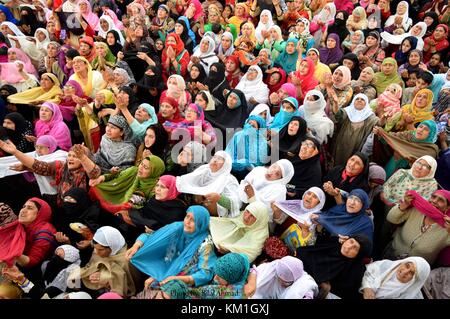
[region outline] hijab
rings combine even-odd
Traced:
[[[347,107],[344,108],[345,112],[346,112],[349,119],[352,123],[359,123],[364,121],[368,118],[374,114],[370,106],[369,107],[369,102],[368,97],[364,94],[360,93],[356,95],[355,95],[353,99],[351,104]],[[363,109],[361,110],[356,109],[355,104],[354,106],[355,101],[357,98],[361,98],[365,100],[365,105]]]
[[[27,73],[32,74],[36,76],[38,76],[38,74],[35,68],[27,54],[22,51],[21,49],[15,48],[10,48],[8,49],[8,53],[11,52],[15,52],[18,60],[24,63],[25,66],[24,69]]]
[[[345,66],[339,66],[338,69],[337,67],[333,73],[334,74],[337,70],[341,71],[343,75],[342,82],[338,84],[333,83],[334,88],[341,90],[345,90],[351,83],[351,72],[349,68]]]
[[[25,248],[26,238],[25,228],[19,223],[18,218],[14,213],[12,209],[8,205],[4,203],[0,203],[0,259],[6,263],[10,267],[15,263],[15,259],[23,254]]]
[[[220,43],[217,50],[218,54],[222,54],[226,57],[232,55],[235,49],[234,44],[233,35],[229,32],[224,32],[221,39],[226,38],[230,39],[231,43],[229,48],[225,51],[224,50],[222,46],[222,43]]]
[[[409,3],[406,1],[400,1],[397,5],[396,13],[393,15],[390,15],[388,19],[387,19],[385,23],[385,27],[391,26],[395,22],[395,18],[400,14],[397,13],[398,11],[398,6],[401,4],[405,5],[406,7],[405,13],[401,16],[402,18],[402,26],[405,31],[409,29],[412,24],[412,20],[409,17]]]
[[[398,74],[398,67],[397,62],[395,59],[391,58],[385,58],[382,63],[382,66],[389,63],[394,65],[394,69],[390,75],[385,75],[383,71],[382,71],[375,73],[374,80],[374,85],[376,89],[378,94],[382,94],[389,85],[393,83],[399,84],[403,82]]]
[[[279,149],[281,157],[285,157],[285,154],[289,152],[297,154],[300,148],[301,143],[305,140],[307,131],[307,126],[306,122],[302,117],[298,116],[293,116],[285,126],[280,130],[279,135]],[[292,136],[288,134],[289,123],[296,121],[300,124],[299,125],[298,130],[295,135]]]
[[[15,124],[15,128],[16,129],[12,130],[5,128],[8,134],[9,138],[17,148],[20,151],[25,153],[34,150],[34,146],[32,142],[28,142],[25,137],[25,135],[32,135],[32,127],[31,123],[24,118],[20,113],[17,112],[7,113],[4,119],[7,119],[11,121]]]
[[[47,92],[43,90],[41,86],[8,96],[8,102],[15,104],[29,104],[33,102],[40,101],[55,102],[59,102],[59,96],[63,93],[60,87],[60,83],[58,79],[54,74],[50,73],[45,73],[41,76],[47,76],[54,84],[52,88]]]
[[[432,110],[433,94],[432,90],[426,89],[420,89],[416,94],[411,104],[405,105],[402,109],[403,114],[410,114],[414,119],[414,124],[428,120],[432,120],[434,118]],[[420,94],[427,94],[427,102],[425,107],[421,108],[417,107],[416,102],[417,96]],[[431,131],[430,134],[431,136]]]
[[[240,81],[236,87],[236,89],[242,91],[246,97],[247,103],[252,97],[259,103],[266,103],[268,100],[269,90],[267,86],[263,81],[263,76],[262,71],[259,66],[253,65],[249,67],[247,72]],[[257,72],[257,76],[253,81],[247,80],[248,72],[252,70]]]
[[[288,97],[284,99],[283,100],[281,104],[282,104],[286,102],[290,104],[294,107],[294,112],[290,113],[285,111],[283,107],[281,107],[279,112],[276,114],[272,123],[269,129],[278,131],[285,127],[294,116],[298,116],[300,115],[298,109],[298,102],[296,98],[292,97]]]
[[[272,70],[274,71],[270,73],[264,81],[267,85],[269,89],[269,94],[276,92],[280,89],[282,85],[286,82],[287,76],[286,72],[281,68],[274,67]],[[278,73],[280,76],[280,80],[275,84],[274,85],[270,84],[270,78],[273,73]]]
[[[335,47],[331,49],[324,47],[319,49],[320,55],[320,61],[325,64],[330,65],[328,64],[338,63],[341,59],[343,56],[343,52],[341,48],[341,44],[340,39],[338,35],[334,33],[327,35],[327,39],[330,38],[335,39],[336,43]]]
[[[87,8],[87,13],[81,15],[83,16],[83,17],[91,28],[95,28],[99,22],[99,17],[95,14],[92,12],[92,8],[90,3],[89,0],[79,0],[78,2],[78,6],[83,3],[86,4]]]
[[[408,32],[400,35],[393,35],[385,31],[380,34],[380,35],[387,43],[399,45],[403,40],[405,38],[412,35],[411,31]],[[417,36],[413,36],[418,40],[416,48],[419,50],[423,50],[424,44],[422,37],[426,34],[427,26],[425,22],[419,22],[413,26],[420,26],[421,28],[421,32]]]
[[[276,59],[274,64],[281,66],[287,74],[288,74],[295,71],[298,58],[298,52],[296,48],[293,53],[291,54],[287,53],[286,48],[285,48]],[[286,47],[289,43],[293,43],[295,48],[297,47],[298,42],[298,38],[289,38],[286,42]]]
[[[266,104],[259,104],[250,112],[249,116],[255,115],[253,116],[258,116],[262,117],[261,113],[266,112],[266,120],[265,118],[266,127],[269,127],[272,121],[272,117],[270,113],[270,109],[268,105]]]
[[[199,46],[194,52],[192,56],[198,57],[200,60],[200,64],[202,64],[204,68],[207,75],[209,74],[209,70],[212,64],[218,62],[219,60],[215,53],[214,52],[216,47],[215,42],[213,38],[206,36],[208,37],[203,37],[201,41],[207,41],[208,43],[208,48],[207,52],[202,52],[200,48],[201,44],[201,42]]]
[[[107,44],[112,54],[116,57],[117,57],[118,52],[123,50],[123,46],[121,43],[121,41],[120,32],[113,29],[106,32],[106,36],[105,36],[106,38],[108,34],[112,34],[115,40],[114,44],[112,45]],[[84,0],[86,1],[88,0]]]
[[[308,57],[307,57],[300,62],[306,61],[308,65],[308,72],[306,75],[302,75],[299,70],[294,73],[294,74],[301,82],[300,87],[301,85],[301,90],[304,96],[308,92],[316,87],[319,83],[315,77],[314,75],[315,73],[315,65],[312,59]]]
[[[327,117],[325,112],[326,102],[323,95],[320,91],[316,90],[310,90],[306,95],[304,99],[304,103],[301,109],[304,113],[304,117],[306,121],[308,128],[312,130],[312,132],[317,139],[320,144],[327,142],[328,138],[332,136],[334,131],[334,123]],[[311,96],[315,96],[319,98],[315,101],[310,101],[307,99]]]
[[[60,148],[64,150],[68,151],[72,145],[70,134],[70,132],[67,126],[63,121],[62,113],[58,105],[54,103],[49,102],[45,102],[41,105],[48,108],[52,111],[52,115],[51,119],[47,122],[41,121],[43,120],[38,120],[35,125],[35,132],[37,137],[44,135],[52,135],[57,141]]]
[[[274,24],[271,11],[266,9],[267,10],[262,10],[262,12],[260,14],[260,20],[257,26],[255,31],[256,39],[260,42],[265,39],[262,36],[262,31],[269,31],[270,29]],[[261,18],[263,15],[268,16],[268,21],[265,25],[261,20]]]
[[[409,36],[405,38],[404,38],[400,44],[399,48],[395,53],[395,60],[397,61],[398,65],[401,65],[407,62],[409,53],[417,47],[417,38],[413,36]],[[406,40],[410,43],[411,47],[407,52],[403,52],[402,49],[403,44]]]

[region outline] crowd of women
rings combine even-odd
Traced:
[[[301,299],[450,299],[450,89],[449,48],[450,7],[447,0],[271,0],[124,0],[0,0],[0,162],[0,299],[31,298],[82,299],[185,299],[240,298]]]

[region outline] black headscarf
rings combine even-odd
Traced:
[[[343,65],[344,58],[345,59],[352,61],[354,65],[352,69],[350,70],[351,72],[351,76],[352,80],[358,80],[359,77],[361,72],[359,64],[359,60],[356,54],[352,53],[346,53],[342,58],[340,62],[340,65]]]
[[[19,26],[26,25],[30,26],[31,30],[30,32],[30,36],[34,36],[34,34],[37,28],[41,27],[45,27],[38,21],[36,17],[37,15],[35,11],[31,8],[27,6],[24,6],[20,8],[21,13],[21,17],[19,22],[18,24]],[[22,14],[22,10],[27,12],[27,14]]]
[[[304,270],[310,274],[318,284],[325,282],[330,282],[331,288],[331,292],[344,299],[356,299],[361,296],[359,289],[366,269],[363,263],[363,258],[369,256],[372,246],[371,242],[366,236],[360,235],[356,235],[351,237],[356,240],[360,245],[360,250],[358,254],[355,258],[349,258],[341,254],[341,246],[338,237],[332,237],[321,242],[317,242],[315,246],[310,246],[302,247],[297,250],[297,257],[302,260],[304,266]]]
[[[339,36],[340,42],[340,43],[344,43],[343,42],[350,33],[346,26],[346,21],[348,20],[349,16],[349,15],[345,10],[341,10],[336,13],[336,17],[339,13],[343,13],[344,17],[344,20],[339,19],[335,18],[334,23],[328,27],[328,31],[327,32],[328,34],[335,33]]]
[[[249,115],[249,111],[245,97],[244,93],[239,90],[234,89],[229,91],[226,97],[224,105],[217,103],[215,111],[205,112],[205,118],[215,127],[221,129],[224,134],[225,134],[227,128],[242,128],[245,122]],[[240,105],[232,109],[227,106],[228,96],[233,93],[236,94],[239,98],[241,102]]]
[[[432,34],[439,23],[439,18],[436,12],[434,11],[430,11],[426,13],[425,14],[423,19],[425,19],[425,17],[430,17],[433,19],[433,23],[429,26],[428,25],[426,33],[424,37],[424,38],[432,35]]]
[[[155,141],[153,145],[148,148],[152,154],[157,156],[162,159],[166,158],[165,157],[165,152],[167,145],[169,137],[167,132],[162,125],[158,121],[158,123],[150,125],[147,129],[146,132],[149,128],[153,130],[155,134]],[[147,148],[144,143],[144,149],[148,149]]]
[[[93,203],[90,198],[86,190],[82,188],[71,188],[64,194],[63,198],[69,196],[76,200],[76,203],[72,203],[64,201],[62,205],[63,212],[65,216],[64,221],[67,225],[72,222],[80,222],[86,225],[91,231],[95,232],[100,226],[99,224],[100,212],[98,203]]]
[[[210,93],[223,104],[227,101],[226,100],[223,94],[223,89],[231,89],[225,75],[225,65],[220,62],[216,62],[211,65],[209,75],[206,82],[208,86]],[[211,70],[214,66],[218,71]]]
[[[282,130],[279,133],[279,146],[280,158],[287,158],[287,153],[289,152],[297,154],[300,148],[302,141],[306,138],[307,128],[307,123],[301,116],[295,116],[291,118],[288,124],[284,126]],[[297,132],[294,136],[289,135],[288,132],[289,124],[294,121],[299,121],[299,128]]]
[[[115,40],[115,43],[112,45],[107,44],[109,45],[108,46],[113,55],[117,57],[118,52],[123,50],[123,47],[120,42],[120,38],[118,32],[114,30],[110,30],[112,31],[107,32],[107,35],[111,33],[113,36]]]
[[[32,142],[28,142],[25,138],[25,135],[33,135],[32,124],[24,118],[19,112],[13,112],[6,115],[5,118],[11,121],[15,124],[15,129],[13,130],[5,128],[8,134],[9,139],[16,145],[17,149],[22,152],[29,152],[34,150],[34,145]]]
[[[320,143],[316,139],[311,137],[307,137],[304,141],[312,141],[315,145],[319,152],[318,154],[307,159],[303,160],[298,156],[299,151],[297,150],[293,156],[287,156],[286,158],[293,164],[294,170],[294,175],[289,183],[290,184],[295,186],[295,192],[296,194],[294,198],[301,199],[305,191],[312,187],[316,186],[321,188],[323,184],[322,181],[322,172],[320,160]]]
[[[197,64],[193,64],[191,68],[194,67],[195,67],[199,70],[199,74],[197,78],[193,79],[189,73],[188,77],[186,81],[186,84],[192,82],[198,82],[203,84],[207,84],[207,76],[203,66],[199,63],[195,63]]]
[[[180,37],[184,44],[186,50],[191,54],[192,54],[194,47],[191,37],[189,35],[188,27],[183,19],[179,19],[175,22],[183,25],[183,31]]]
[[[56,255],[53,255],[49,262],[48,262],[45,270],[43,274],[43,278],[45,283],[48,285],[52,282],[61,271],[65,269],[72,264],[71,262],[67,261],[60,257]]]
[[[148,66],[147,71],[152,69],[153,75],[148,75],[144,73],[143,77],[137,82],[138,91],[137,94],[140,101],[145,101],[150,104],[155,106],[155,111],[158,112],[159,110],[159,101],[161,94],[163,91],[165,86],[162,75],[161,68],[154,66]],[[156,95],[151,95],[154,93],[150,93],[150,89],[157,89]]]
[[[128,86],[122,86],[119,91],[122,91],[129,95],[129,99],[128,110],[129,110],[131,114],[135,114],[135,113],[139,106],[139,102],[133,90]]]

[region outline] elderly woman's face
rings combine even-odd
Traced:
[[[255,223],[257,219],[256,218],[250,211],[246,210],[245,209],[243,216],[243,221],[246,226],[250,226],[254,224]]]
[[[420,93],[419,95],[418,93],[415,99],[415,103],[416,107],[421,108],[423,108],[427,106],[428,99],[428,95],[425,93]]]
[[[226,37],[222,37],[221,41],[222,47],[225,50],[229,49],[231,46],[232,42],[230,38]]]
[[[411,35],[415,36],[419,36],[422,31],[422,27],[418,25],[414,25],[411,30]]]
[[[354,238],[350,238],[343,243],[341,247],[341,254],[346,257],[349,258],[354,258],[358,255],[360,248],[360,244]]]
[[[83,42],[82,42],[79,47],[79,49],[80,55],[85,56],[89,55],[91,52],[92,48],[87,44]]]
[[[334,84],[339,85],[341,82],[342,84],[343,78],[343,74],[341,70],[337,70],[333,73],[332,78],[332,80]]]
[[[46,91],[50,90],[53,86],[53,83],[51,79],[46,75],[42,75],[41,78],[40,85],[43,90]]]
[[[11,50],[9,50],[8,53],[8,60],[9,62],[13,62],[17,60],[17,56],[16,52],[15,52]]]
[[[360,212],[363,207],[363,204],[360,198],[354,195],[352,195],[348,197],[346,203],[346,209],[349,214],[355,214]]]
[[[283,177],[281,168],[280,167],[278,164],[274,163],[268,169],[265,175],[266,180],[271,181],[273,181],[281,179]]]
[[[399,265],[396,272],[396,278],[402,283],[407,283],[415,277],[416,269],[415,264],[412,262],[404,262]]]
[[[354,102],[355,109],[360,110],[364,109],[366,106],[366,101],[361,97],[357,97]]]
[[[432,168],[426,160],[422,159],[415,161],[412,168],[412,175],[416,178],[422,178],[428,176],[430,173]]]
[[[219,171],[223,166],[225,162],[225,160],[223,157],[216,155],[214,155],[211,159],[209,165],[211,172],[213,172],[214,173]]]
[[[107,52],[105,48],[101,45],[97,45],[96,47],[96,51],[97,55],[101,57],[105,57],[106,56],[106,52]]]
[[[249,69],[247,73],[247,76],[246,77],[248,81],[252,81],[256,79],[258,75],[258,72],[254,69]]]
[[[360,80],[364,82],[368,82],[373,78],[371,73],[368,70],[364,69],[363,69],[360,74]]]
[[[56,57],[58,51],[57,46],[53,44],[49,44],[47,48],[47,53],[48,57],[54,58],[55,57]]]
[[[306,191],[304,195],[302,200],[303,206],[307,209],[311,209],[317,206],[320,202],[319,198],[318,197],[314,192],[310,191]]]
[[[394,64],[392,63],[384,63],[386,64],[382,64],[381,68],[383,73],[386,75],[389,75],[393,73],[395,68]]]
[[[107,21],[104,19],[100,19],[100,25],[101,29],[105,32],[109,30],[109,25],[108,21]]]

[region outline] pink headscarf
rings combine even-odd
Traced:
[[[9,47],[8,52],[15,52],[17,56],[17,59],[24,63],[25,65],[25,71],[38,77],[38,74],[30,59],[27,54],[24,53],[21,49],[15,48],[10,48]]]
[[[290,97],[292,97],[296,98],[297,96],[297,91],[295,85],[291,83],[286,83],[282,85],[281,88],[282,89],[286,91]]]
[[[104,9],[104,14],[109,15],[112,19],[116,27],[120,30],[124,30],[124,26],[122,22],[118,19],[117,15],[110,9],[106,9],[105,11]]]
[[[398,84],[394,84],[398,86],[398,89],[394,95],[391,91],[385,90],[378,98],[378,105],[383,107],[384,112],[388,114],[385,114],[389,117],[393,116],[394,114],[401,111],[400,101],[402,96],[402,88]]]
[[[87,4],[88,12],[87,14],[83,14],[83,17],[88,23],[91,27],[91,28],[95,28],[99,22],[99,17],[95,14],[92,11],[91,5],[89,1],[87,0],[79,0],[78,2],[78,6],[83,3]]]
[[[189,5],[188,3],[188,7],[191,3],[194,4],[196,11],[194,17],[193,15],[193,20],[197,20],[199,17],[203,15],[203,9],[201,4],[199,0],[190,0]]]
[[[294,282],[302,276],[304,272],[303,267],[303,262],[299,259],[292,256],[286,256],[278,260],[277,259],[276,269],[276,273],[279,278],[286,282]]]
[[[109,292],[105,293],[99,296],[97,299],[123,299],[123,297],[118,294],[114,292]]]
[[[21,63],[24,64],[23,62],[19,61],[14,61],[16,62],[0,63],[0,79],[9,83],[10,84],[14,84],[19,82],[24,79],[23,78],[21,74],[19,72],[17,63]]]
[[[350,85],[351,81],[351,73],[350,69],[346,66],[339,66],[338,69],[337,67],[333,73],[339,70],[341,71],[343,75],[342,82],[339,84],[338,85],[334,84],[332,85],[336,88],[341,90]]]
[[[53,112],[52,117],[49,122],[45,122],[41,120],[38,120],[35,125],[35,133],[37,137],[44,135],[52,135],[57,141],[59,147],[63,150],[68,151],[72,145],[71,139],[70,132],[67,126],[63,121],[63,117],[58,105],[50,102],[46,102],[41,105],[48,108]]]
[[[167,197],[163,200],[161,201],[166,201],[175,199],[180,193],[178,191],[176,185],[176,177],[175,177],[171,175],[164,175],[159,178],[159,181],[166,186],[169,190]]]
[[[36,145],[40,145],[45,146],[49,148],[50,153],[52,153],[56,150],[57,146],[57,141],[53,136],[49,135],[43,135],[39,137],[36,142]]]
[[[439,225],[445,229],[445,222],[444,217],[445,215],[450,216],[450,208],[444,213],[435,207],[415,191],[410,190],[406,192],[406,195],[410,195],[413,197],[412,204],[417,210],[426,216],[430,217],[433,220]],[[442,196],[450,203],[450,191],[444,190],[438,190],[433,193]]]

